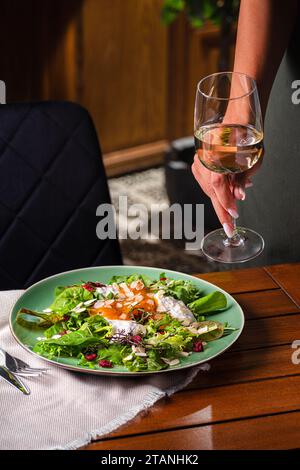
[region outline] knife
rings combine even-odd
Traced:
[[[31,393],[29,388],[23,382],[4,366],[0,364],[0,377],[1,377],[7,382],[22,392],[23,394],[28,395]]]

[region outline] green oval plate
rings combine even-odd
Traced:
[[[38,356],[48,362],[72,370],[101,375],[134,376],[163,373],[195,366],[210,360],[227,350],[239,337],[244,326],[244,315],[240,306],[230,295],[211,283],[179,272],[157,268],[134,266],[106,266],[86,268],[70,271],[55,275],[38,282],[27,289],[14,305],[10,318],[10,327],[13,335],[19,344],[28,351],[37,356],[32,350],[36,342],[36,338],[43,335],[43,330],[30,330],[16,323],[17,312],[22,307],[34,310],[40,311],[46,308],[52,303],[55,287],[60,286],[72,285],[84,281],[99,281],[105,283],[114,275],[128,275],[136,273],[146,275],[156,280],[161,272],[165,272],[167,276],[175,280],[180,279],[190,280],[203,291],[204,295],[216,290],[222,291],[226,295],[228,302],[228,307],[225,311],[209,316],[213,319],[224,322],[237,329],[228,335],[207,344],[204,351],[200,353],[193,353],[189,356],[181,358],[181,364],[161,371],[137,372],[129,372],[124,366],[116,366],[108,371],[102,368],[92,369],[76,365],[77,359],[62,357],[50,359]]]

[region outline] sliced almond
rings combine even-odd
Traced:
[[[167,358],[162,358],[164,357],[160,358],[167,364],[171,366],[172,366],[176,365],[180,363],[179,359],[173,359],[171,360]]]
[[[143,282],[140,280],[135,280],[137,281],[133,281],[130,286],[132,289],[141,290],[145,287]]]
[[[200,334],[198,335],[203,334],[208,332],[208,328],[206,325],[205,327],[199,328],[197,331],[197,333]]]
[[[126,283],[121,283],[120,286],[123,290],[127,297],[133,297],[134,295],[134,294],[129,288]]]
[[[188,329],[191,333],[195,334],[199,334],[199,330],[196,329],[192,327],[187,327],[187,331]]]
[[[186,320],[182,321],[182,325],[185,326],[189,326],[191,323],[192,322],[188,319],[184,319]]]

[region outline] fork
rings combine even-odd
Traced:
[[[0,365],[2,365],[15,374],[24,377],[36,377],[41,375],[45,372],[48,370],[44,368],[34,368],[30,367],[27,363],[20,359],[11,355],[7,352],[0,348]]]

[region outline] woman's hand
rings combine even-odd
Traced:
[[[217,173],[209,170],[203,166],[196,153],[195,155],[192,170],[194,176],[204,192],[210,197],[215,211],[222,225],[227,236],[232,238],[234,230],[232,218],[236,219],[238,216],[236,200],[244,200],[246,196],[245,189],[251,187],[252,185],[250,178],[257,170],[261,163],[262,158],[248,171],[238,174],[230,176]]]

